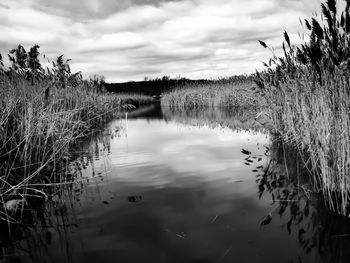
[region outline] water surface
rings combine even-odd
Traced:
[[[318,246],[305,246],[300,237],[300,231],[306,223],[313,224],[310,219],[287,225],[293,213],[287,209],[278,215],[270,193],[259,193],[258,181],[269,161],[266,152],[271,143],[268,135],[261,131],[248,129],[247,118],[233,112],[177,113],[167,110],[162,113],[152,107],[143,111],[141,116],[129,114],[128,119],[123,118],[110,123],[106,130],[90,142],[88,154],[82,154],[77,166],[82,182],[72,187],[62,206],[57,206],[49,221],[45,221],[49,227],[38,235],[45,240],[39,243],[42,249],[22,254],[16,258],[25,262],[205,262],[321,262]],[[269,214],[273,215],[272,220],[268,219]]]

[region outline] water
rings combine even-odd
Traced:
[[[328,217],[323,213],[321,218],[317,217],[323,210],[310,201],[305,203],[305,199],[295,199],[293,184],[288,181],[280,182],[279,186],[273,187],[272,177],[267,178],[266,168],[271,162],[266,153],[271,144],[269,136],[258,130],[246,130],[256,124],[249,122],[254,113],[245,112],[233,117],[235,113],[221,111],[177,112],[152,106],[135,114],[129,114],[128,120],[123,119],[110,123],[105,132],[93,138],[87,148],[91,150],[82,154],[75,167],[81,182],[69,187],[66,195],[54,196],[49,209],[28,229],[23,230],[18,242],[4,248],[3,262],[260,262],[326,262],[331,257],[334,262],[347,262],[342,259],[349,259],[347,251],[349,227],[344,218]],[[293,202],[273,202],[274,197],[281,199],[286,189]],[[336,249],[329,248],[325,241],[335,242]],[[342,226],[337,228],[329,230],[329,226]],[[321,228],[328,229],[322,233]]]

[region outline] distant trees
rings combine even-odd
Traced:
[[[157,82],[164,81],[168,81],[173,80],[170,77],[170,76],[163,75],[165,76],[159,77],[153,78],[153,79],[150,77],[145,76],[144,79],[145,82],[149,81],[150,82]]]
[[[104,92],[106,90],[105,87],[106,82],[105,81],[105,77],[102,75],[98,75],[94,74],[96,75],[91,76],[90,75],[89,82],[93,88],[94,86],[95,91],[100,92]]]

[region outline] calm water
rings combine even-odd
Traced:
[[[265,154],[271,143],[267,135],[258,131],[238,130],[238,126],[248,128],[250,117],[235,116],[230,113],[220,111],[189,113],[184,112],[176,113],[166,109],[161,113],[159,109],[149,108],[138,114],[129,114],[128,120],[122,119],[111,123],[103,134],[98,135],[88,144],[90,151],[83,151],[78,162],[72,169],[78,172],[81,182],[69,187],[66,195],[54,197],[49,212],[45,212],[44,219],[39,217],[36,225],[25,231],[17,244],[4,252],[3,262],[260,262],[341,262],[345,258],[349,259],[348,253],[335,260],[327,261],[342,248],[328,249],[331,243],[322,244],[319,228],[324,227],[323,221],[328,217],[313,220],[311,215],[305,213],[306,205],[298,205],[297,211],[287,202],[285,211],[280,212],[281,203],[273,203],[271,193],[259,190],[262,174],[269,161]],[[333,217],[333,224],[342,225],[342,232],[338,229],[328,230],[329,241],[339,246],[339,242],[348,242],[349,225]],[[303,220],[295,216],[303,206]],[[318,216],[318,212],[313,212],[315,206],[310,206],[311,214]],[[217,120],[225,124],[228,128],[218,124]],[[249,151],[249,155],[242,153],[242,149]]]

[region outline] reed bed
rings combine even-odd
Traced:
[[[243,81],[238,83],[234,81],[230,82],[224,82],[219,81],[215,82],[211,82],[206,84],[193,84],[179,87],[172,91],[163,95],[161,99],[161,105],[182,109],[193,109],[213,107],[231,107],[229,108],[245,107],[254,108],[259,107],[264,104],[264,99],[260,97],[257,97],[254,91],[254,83],[250,81]]]
[[[282,218],[281,231],[298,237],[298,241],[301,249],[308,253],[314,253],[319,255],[316,262],[347,262],[349,257],[348,245],[350,240],[348,233],[350,225],[350,220],[342,215],[335,215],[323,201],[322,192],[318,193],[312,192],[308,186],[312,180],[308,175],[307,168],[300,165],[303,161],[300,155],[295,153],[295,148],[284,144],[281,140],[274,140],[266,153],[269,157],[268,164],[262,167],[250,152],[245,153],[250,160],[255,161],[250,164],[260,165],[257,168],[257,180],[259,197],[271,199],[272,202],[271,209],[263,219],[261,223],[261,227],[268,225],[277,218]]]
[[[291,46],[287,32],[284,33],[285,40],[283,44],[284,54],[282,58],[273,57],[270,61],[267,71],[259,74],[257,83],[270,106],[268,113],[273,122],[274,128],[286,143],[293,146],[303,158],[304,165],[309,169],[309,175],[312,179],[313,191],[322,192],[330,209],[344,215],[349,215],[350,190],[350,80],[349,64],[350,58],[349,48],[350,26],[350,17],[348,5],[341,14],[337,9],[336,1],[328,0],[326,4],[322,4],[322,10],[324,19],[318,22],[317,18],[312,18],[311,23],[305,19],[305,26],[310,30],[310,41],[298,47]],[[261,41],[262,45],[267,48],[266,44]]]
[[[71,159],[69,153],[71,148],[87,136],[102,128],[110,120],[125,110],[125,103],[135,102],[140,98],[129,95],[120,96],[99,91],[90,83],[86,81],[75,87],[67,86],[63,89],[54,85],[49,81],[44,80],[32,86],[28,81],[20,77],[14,78],[2,77],[0,84],[0,200],[4,208],[3,212],[0,211],[0,217],[10,221],[7,209],[13,209],[15,205],[26,203],[30,197],[46,197],[45,189],[36,186],[58,183],[66,181],[66,168]]]
[[[310,174],[313,178],[313,186],[316,191],[322,191],[325,195],[331,209],[346,214],[348,213],[348,206],[350,190],[350,120],[349,116],[350,102],[349,90],[348,90],[350,78],[344,76],[330,77],[324,80],[324,85],[322,85],[310,81],[306,78],[297,80],[290,79],[281,85],[281,89],[270,89],[269,98],[271,102],[270,114],[274,122],[275,128],[280,134],[286,143],[294,145],[300,151],[304,157],[304,162],[306,166],[310,167]]]

